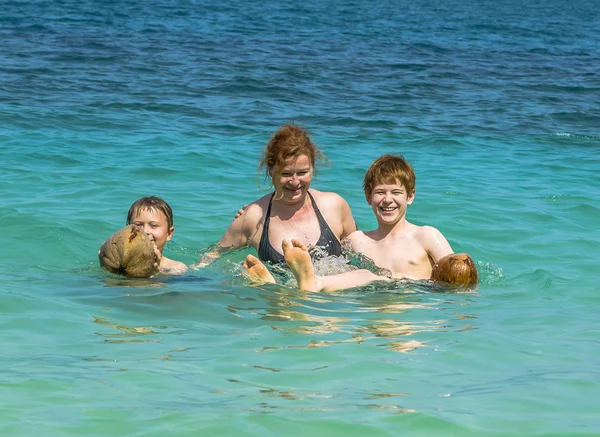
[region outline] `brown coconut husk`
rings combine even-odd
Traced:
[[[108,272],[130,277],[145,278],[152,276],[158,270],[155,266],[157,259],[154,249],[154,245],[147,234],[140,228],[133,225],[128,225],[118,231],[105,241],[101,247],[98,254],[100,265]]]
[[[433,281],[459,286],[472,286],[478,284],[478,273],[473,259],[467,253],[449,254],[441,259],[433,266],[431,277]]]

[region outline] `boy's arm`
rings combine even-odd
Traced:
[[[435,264],[440,259],[450,254],[454,253],[449,243],[440,231],[433,227],[429,226],[424,226],[422,229],[422,243],[424,248]]]
[[[160,267],[160,272],[164,274],[178,275],[186,273],[188,271],[188,267],[184,263],[177,261],[169,259],[163,256],[161,260]]]

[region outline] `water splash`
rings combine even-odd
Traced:
[[[480,283],[485,284],[499,284],[504,282],[505,276],[503,270],[499,267],[491,263],[487,262],[477,261],[476,264],[479,275]]]

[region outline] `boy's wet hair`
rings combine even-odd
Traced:
[[[399,155],[386,154],[380,157],[370,166],[365,175],[363,183],[363,188],[366,198],[370,201],[374,187],[378,185],[386,184],[390,185],[400,183],[405,187],[408,196],[415,190],[416,177],[412,166],[405,160],[403,156]]]
[[[146,196],[148,197],[143,197],[135,201],[130,208],[127,217],[127,225],[131,224],[132,219],[138,215],[141,210],[159,211],[163,213],[167,220],[168,228],[173,227],[173,215],[171,207],[162,198],[155,196]]]

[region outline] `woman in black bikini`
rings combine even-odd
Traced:
[[[247,246],[255,248],[261,261],[273,264],[283,263],[282,244],[283,239],[294,239],[309,247],[319,246],[329,255],[341,255],[340,241],[357,229],[348,203],[336,193],[319,191],[310,188],[316,159],[326,159],[311,141],[305,130],[295,124],[288,124],[281,127],[272,137],[266,147],[260,168],[265,167],[267,177],[271,179],[275,191],[251,203],[244,212],[233,221],[219,242],[215,251],[208,253],[203,256],[199,266],[207,265],[227,250]],[[248,260],[252,261],[255,257],[249,255]]]

